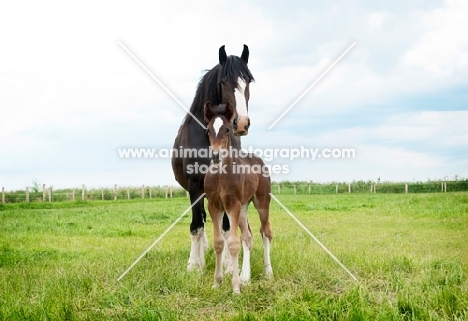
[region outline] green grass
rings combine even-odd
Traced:
[[[356,284],[273,200],[271,214],[274,237],[272,247],[272,262],[275,275],[271,281],[263,278],[263,250],[258,232],[259,224],[256,212],[250,208],[250,222],[255,235],[252,259],[252,283],[242,288],[242,295],[233,295],[228,276],[220,288],[213,289],[214,256],[212,246],[206,255],[207,266],[203,272],[186,272],[190,243],[188,232],[189,214],[119,283],[115,279],[190,205],[187,198],[122,201],[64,202],[60,203],[8,204],[0,207],[0,320],[294,320],[468,320],[468,192],[458,193],[422,194],[278,195],[279,199],[360,279]],[[208,221],[206,229],[212,243],[212,224]]]

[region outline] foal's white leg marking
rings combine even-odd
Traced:
[[[243,256],[242,267],[240,277],[241,280],[244,284],[249,282],[251,277],[250,253],[249,245],[244,242],[246,241],[242,241],[243,251]],[[247,204],[242,205],[240,214],[241,218],[240,219],[245,221],[246,226],[245,227],[247,233],[250,233],[248,226],[247,214],[249,203],[245,203]]]
[[[191,250],[187,268],[189,272],[198,268],[202,269],[204,267],[205,263],[203,245],[203,240],[206,236],[203,228],[198,228],[196,235],[191,235]]]
[[[238,88],[235,88],[234,93],[234,95],[236,103],[236,108],[238,116],[238,118],[247,117],[248,117],[247,104],[247,102],[245,96],[245,89],[247,85],[245,81],[240,77],[238,79]]]
[[[224,245],[222,257],[224,273],[224,275],[231,274],[233,269],[233,263],[231,255],[229,251],[228,246],[227,240],[229,236],[230,231],[222,231],[223,236],[224,240]]]
[[[217,117],[214,122],[213,124],[213,128],[215,132],[215,137],[217,136],[220,129],[223,124],[223,122],[221,118],[219,117]]]
[[[273,276],[273,272],[271,264],[270,255],[270,240],[263,234],[262,236],[264,248],[264,259],[265,273],[267,277],[271,277]]]
[[[217,221],[216,218],[213,222],[214,230],[213,228],[214,234],[214,239],[213,237],[214,244],[214,248],[216,259],[215,264],[214,283],[213,288],[217,287],[221,284],[223,277],[224,272],[223,271],[223,250],[225,246],[225,241],[223,235],[221,234],[222,230],[221,225],[222,227],[222,213],[220,213]]]
[[[243,261],[240,278],[243,284],[244,283],[245,284],[250,282],[251,275],[250,256],[250,250],[246,243],[242,240],[243,252]]]

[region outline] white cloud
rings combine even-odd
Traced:
[[[388,18],[386,13],[382,12],[373,12],[375,13],[371,13],[368,18],[368,24],[371,29],[380,29]]]
[[[468,65],[466,57],[468,54],[468,38],[465,32],[468,28],[468,2],[464,1],[446,1],[446,6],[435,10],[426,14],[422,21],[425,27],[425,31],[418,41],[404,57],[404,61],[407,65],[419,67],[428,72],[438,77],[447,78],[458,78],[463,76],[466,85],[466,74]]]
[[[326,144],[332,145],[341,144],[350,145],[376,141],[382,144],[388,144],[394,146],[398,146],[414,144],[417,146],[426,143],[436,147],[457,147],[461,149],[468,145],[468,128],[464,125],[468,116],[468,111],[449,111],[445,112],[431,111],[425,111],[421,112],[410,112],[391,116],[383,123],[374,125],[368,124],[364,126],[355,126],[338,130],[329,131],[322,134],[315,135],[313,140]]]

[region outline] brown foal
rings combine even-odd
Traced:
[[[208,209],[214,226],[214,248],[216,255],[216,266],[214,276],[214,288],[220,285],[224,274],[223,269],[222,254],[227,236],[227,247],[232,258],[232,284],[234,293],[240,293],[241,282],[245,284],[249,282],[251,273],[250,264],[250,253],[252,246],[252,234],[248,223],[247,214],[249,203],[252,201],[259,214],[261,223],[260,232],[263,240],[265,273],[268,278],[273,275],[270,258],[270,246],[272,238],[272,233],[269,218],[271,183],[268,170],[262,159],[253,154],[242,154],[240,150],[233,150],[231,143],[232,135],[231,120],[235,116],[232,108],[227,103],[215,106],[208,102],[204,107],[204,113],[212,156],[211,164],[205,177],[204,188],[208,202]],[[230,225],[229,235],[223,237],[222,230],[223,212],[227,214]],[[241,274],[239,276],[239,265],[238,260],[241,240],[244,254]],[[240,241],[237,233],[238,226],[241,231]]]

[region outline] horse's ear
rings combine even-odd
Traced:
[[[234,111],[232,107],[228,102],[225,106],[225,108],[224,113],[223,113],[227,120],[228,119],[231,123],[234,113]]]
[[[244,44],[243,51],[241,57],[241,58],[247,65],[249,56],[249,51],[248,46]]]
[[[219,48],[219,62],[222,66],[227,60],[227,55],[225,49],[225,45],[224,45]]]
[[[209,123],[214,116],[214,109],[212,103],[209,101],[205,103],[204,108],[204,119],[207,124]]]

